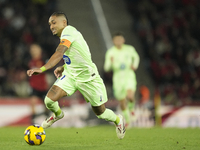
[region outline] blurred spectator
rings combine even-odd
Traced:
[[[28,96],[28,86],[27,77],[23,75],[27,69],[27,64],[29,60],[29,46],[33,43],[37,43],[44,48],[44,56],[49,57],[53,52],[57,45],[58,39],[52,36],[46,24],[48,24],[48,19],[52,12],[56,11],[56,0],[5,0],[0,2],[0,50],[1,48],[0,55],[0,96]]]
[[[147,103],[150,99],[150,92],[147,86],[143,85],[142,84],[139,88],[140,98],[140,103],[143,104]]]
[[[30,95],[31,97],[31,101],[32,119],[32,123],[34,123],[34,121],[35,117],[39,114],[36,114],[36,106],[38,99],[42,101],[43,105],[44,103],[43,101],[46,95],[48,88],[49,88],[46,76],[46,74],[44,73],[34,76],[32,76],[29,78],[29,82],[31,89]],[[31,59],[28,64],[29,65],[29,69],[35,68],[39,68],[43,66],[46,63],[43,61],[42,54],[42,48],[37,44],[32,44],[30,47],[30,51]],[[48,116],[48,111],[44,105],[45,111],[45,115]]]
[[[170,102],[174,104],[174,100],[179,98],[181,105],[189,101],[200,100],[200,94],[198,94],[200,89],[199,83],[200,73],[200,36],[199,38],[200,30],[200,20],[198,19],[200,16],[200,1],[196,0],[188,1],[190,0],[181,0],[171,1],[165,0],[161,1],[157,0],[126,0],[129,10],[133,17],[134,28],[136,32],[140,38],[143,46],[146,61],[150,63],[146,67],[150,72],[155,82],[155,85],[159,87],[162,95],[168,104]]]

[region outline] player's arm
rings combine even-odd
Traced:
[[[138,54],[135,49],[134,47],[133,49],[132,58],[132,62],[131,69],[135,71],[135,69],[136,71],[139,65],[140,58]]]
[[[109,51],[106,52],[104,67],[104,71],[108,72],[109,71],[113,68],[112,67],[113,57],[111,56]]]
[[[52,68],[59,63],[61,59],[62,59],[65,52],[67,51],[68,47],[64,45],[59,45],[56,50],[54,54],[53,54],[49,60],[44,66],[46,69],[47,70]]]
[[[28,76],[30,76],[41,73],[52,68],[59,63],[62,58],[64,53],[67,51],[68,47],[64,45],[59,45],[56,50],[54,54],[53,54],[49,60],[43,67],[39,68],[32,69],[27,71]]]

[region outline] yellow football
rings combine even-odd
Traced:
[[[24,138],[26,142],[30,145],[40,145],[45,141],[46,135],[45,131],[41,126],[37,125],[32,125],[28,127],[27,127],[25,131],[24,132]]]

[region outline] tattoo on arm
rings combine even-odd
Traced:
[[[48,62],[44,65],[47,70],[52,68],[53,67],[57,64],[58,64],[58,62],[62,59],[63,55],[66,51],[68,48],[67,47],[63,45],[59,45],[56,50],[56,51],[51,57]]]
[[[63,54],[67,51],[68,47],[63,45],[59,45],[56,50],[58,52],[62,53]]]

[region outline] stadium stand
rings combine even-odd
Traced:
[[[199,92],[200,88],[200,44],[199,46],[200,38],[199,36],[200,32],[200,23],[199,19],[200,11],[200,4],[198,0],[177,0],[171,1],[165,0],[161,1],[157,0],[126,0],[128,9],[132,16],[133,22],[133,26],[134,30],[138,35],[143,46],[145,56],[146,66],[155,84],[159,89],[163,98],[164,103],[170,104],[181,105],[187,103],[198,102],[200,96]]]
[[[48,58],[52,54],[56,47],[59,39],[53,37],[48,27],[48,19],[51,14],[56,10],[56,0],[24,0],[20,1],[10,0],[0,1],[0,96],[27,96],[27,78],[26,74],[27,64],[30,58],[29,53],[29,45],[33,43],[37,43],[41,45],[44,51],[44,57]]]

